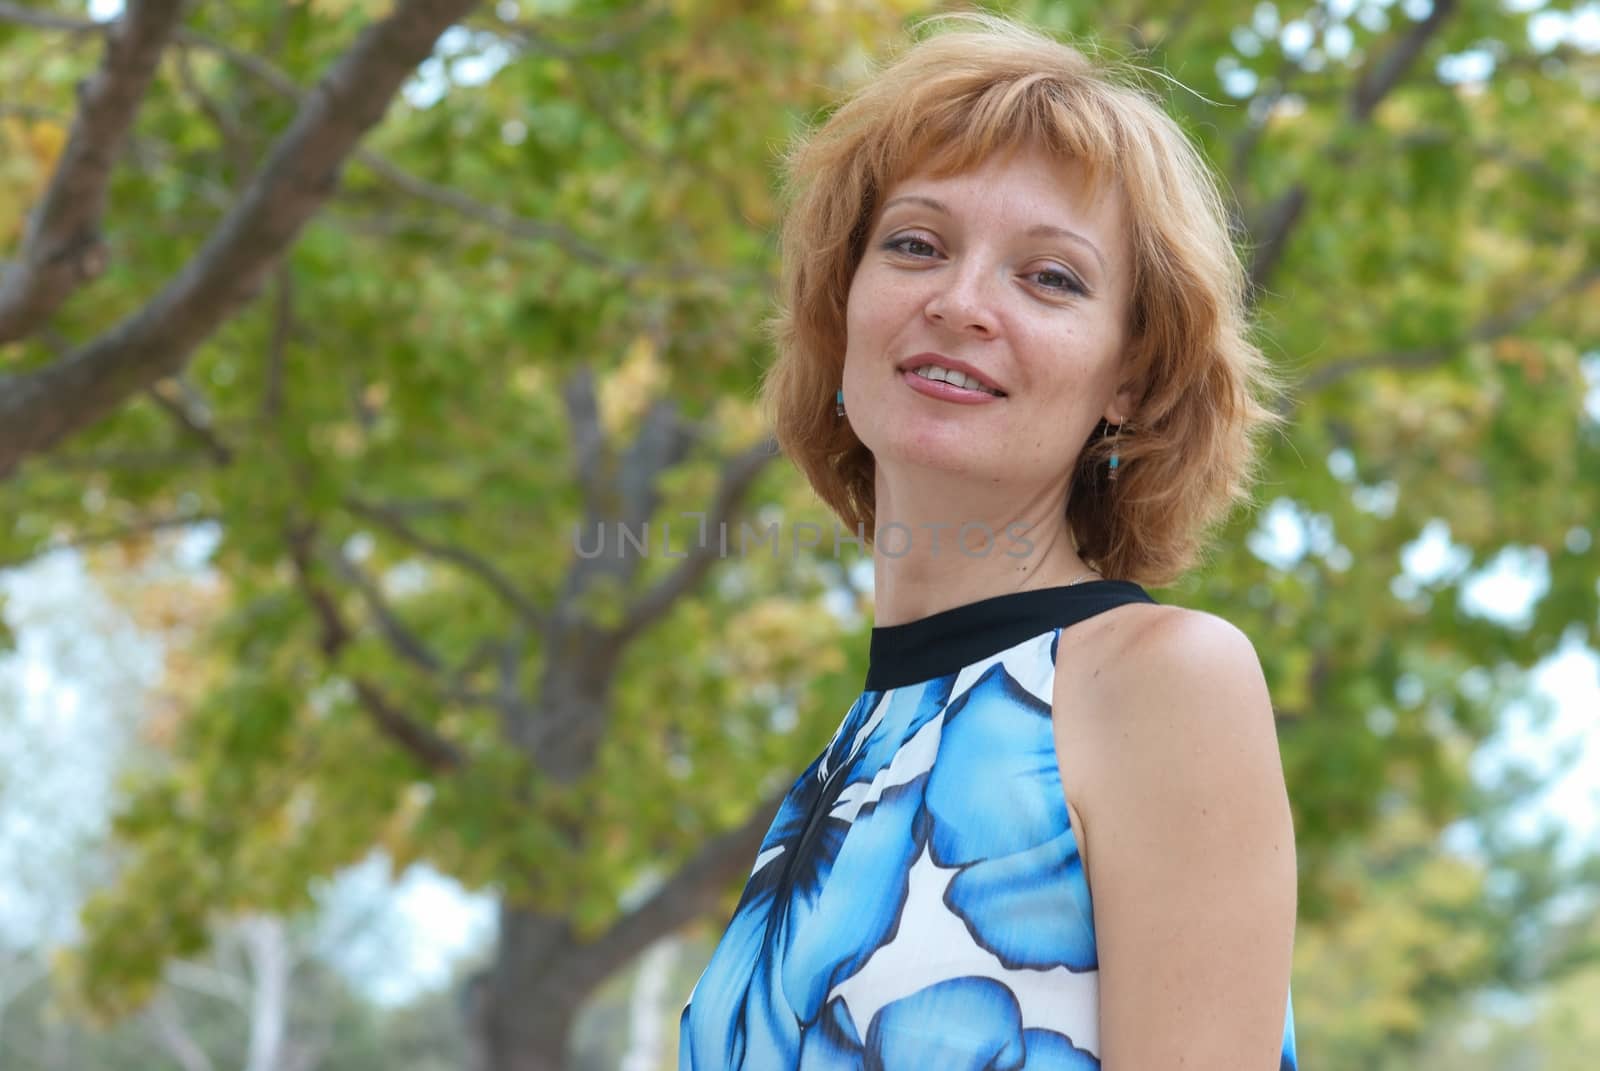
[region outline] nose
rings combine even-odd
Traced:
[[[925,314],[934,323],[963,332],[970,330],[981,335],[993,334],[996,329],[996,321],[982,266],[975,261],[969,261],[957,270],[947,274],[925,306]]]

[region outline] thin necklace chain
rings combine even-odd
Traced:
[[[1091,579],[1099,579],[1099,574],[1092,571],[1068,582],[1065,586],[1070,586]]]

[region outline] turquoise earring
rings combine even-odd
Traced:
[[[1113,482],[1117,480],[1120,461],[1117,445],[1122,427],[1120,423],[1116,427],[1116,432],[1113,436],[1112,452],[1108,462],[1108,479]]]
[[[842,389],[839,389],[836,394],[836,416],[841,416],[845,415],[845,408]]]

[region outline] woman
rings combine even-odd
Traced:
[[[765,383],[781,445],[847,526],[875,534],[876,615],[865,687],[827,748],[793,786],[763,844],[741,902],[683,1013],[679,1066],[700,1071],[876,1067],[1259,1071],[1296,1066],[1289,981],[1296,902],[1294,836],[1269,696],[1250,640],[1218,616],[1155,602],[1141,585],[1173,582],[1200,557],[1206,532],[1246,494],[1259,434],[1276,420],[1258,395],[1280,388],[1245,335],[1243,277],[1214,180],[1176,126],[1149,97],[1072,49],[1007,21],[972,15],[918,43],[876,76],[791,154],[783,245],[786,306],[774,323],[779,356]]]

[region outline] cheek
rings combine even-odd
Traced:
[[[1121,332],[1115,323],[1098,317],[1061,325],[1054,330],[1041,332],[1036,338],[1033,350],[1046,356],[1049,376],[1064,390],[1081,392],[1086,385],[1097,390],[1103,380],[1114,375],[1122,347]]]
[[[867,264],[858,269],[853,279],[847,298],[847,315],[850,319],[883,323],[897,316],[902,316],[918,302],[917,280],[886,270],[883,266]]]
[[[874,304],[870,295],[870,287],[866,285],[861,272],[858,272],[848,293],[845,313],[847,336],[848,340],[853,341],[863,332],[870,330],[869,310]]]
[[[892,305],[881,291],[870,287],[861,287],[852,291],[845,313],[845,343],[847,355],[853,355],[850,360],[868,360],[886,347],[897,328],[897,318]]]

